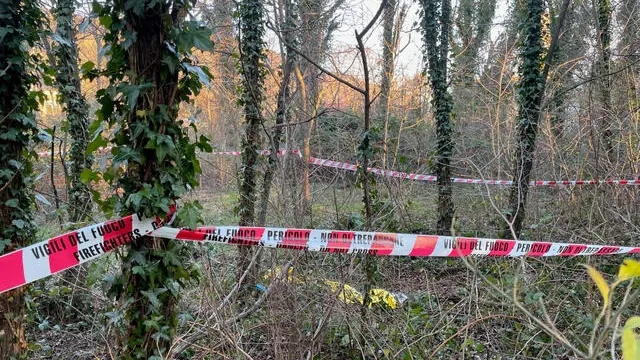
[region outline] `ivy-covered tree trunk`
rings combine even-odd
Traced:
[[[611,70],[611,22],[612,12],[610,0],[598,0],[598,45],[599,57],[596,63],[599,89],[598,91],[600,99],[598,111],[601,129],[601,133],[603,149],[610,160],[613,152],[613,141],[612,120],[613,118],[611,100],[611,78],[610,74]]]
[[[32,137],[38,130],[32,111],[37,108],[37,102],[29,94],[30,86],[36,81],[29,71],[29,55],[26,45],[32,45],[37,39],[36,35],[40,20],[38,5],[33,1],[0,0],[0,195],[0,255],[13,251],[26,245],[35,232],[32,213],[33,199],[31,195],[31,155],[26,149]],[[0,294],[0,359],[17,358],[27,345],[24,337],[25,297],[25,286]],[[17,258],[16,263],[22,260]]]
[[[116,194],[104,205],[116,204],[119,211],[124,214],[136,213],[148,216],[164,216],[181,195],[197,185],[196,177],[201,171],[195,154],[196,148],[210,150],[207,139],[196,134],[194,143],[190,131],[196,127],[178,119],[179,105],[199,93],[202,86],[201,81],[208,81],[209,71],[197,65],[197,61],[190,52],[194,47],[204,51],[211,50],[210,32],[195,23],[183,21],[191,2],[159,0],[117,0],[100,9],[100,22],[108,29],[105,40],[110,47],[110,58],[104,74],[110,77],[109,88],[99,91],[98,101],[102,106],[98,113],[99,119],[107,119],[111,125],[117,125],[110,138],[114,148],[113,166],[105,171],[103,178],[112,182],[114,188],[123,189],[123,196]],[[116,324],[123,327],[123,335],[120,339],[119,359],[139,358],[165,357],[171,345],[178,322],[177,304],[184,284],[197,274],[184,263],[187,249],[176,241],[143,236],[133,240],[122,262],[122,274],[116,278],[110,291],[120,298],[124,321]],[[184,204],[178,211],[177,221],[184,226],[195,227],[200,216],[194,204]]]
[[[436,143],[435,172],[437,176],[438,198],[438,213],[437,230],[439,235],[449,235],[454,215],[454,206],[452,197],[451,176],[451,158],[453,154],[454,146],[452,138],[453,128],[451,116],[453,101],[448,91],[448,81],[447,77],[448,69],[449,43],[451,16],[451,0],[421,0],[422,12],[422,18],[421,22],[423,34],[425,56],[428,66],[428,73],[432,91],[432,101],[436,123]]]
[[[68,130],[71,137],[69,172],[69,209],[70,221],[74,223],[83,221],[91,209],[91,198],[88,186],[80,180],[80,175],[84,169],[91,169],[93,157],[85,154],[89,140],[89,119],[88,106],[84,97],[81,92],[78,64],[78,52],[75,38],[76,34],[74,20],[75,0],[58,0],[55,12],[57,23],[57,31],[58,44],[55,50],[56,76],[56,84],[67,114]]]
[[[245,112],[246,126],[245,136],[242,142],[242,155],[243,165],[240,192],[239,208],[240,226],[253,226],[255,221],[256,183],[258,169],[258,156],[257,151],[261,145],[262,103],[264,95],[264,73],[262,67],[262,62],[264,58],[264,45],[263,41],[264,27],[264,13],[263,2],[259,0],[244,0],[240,3],[241,53],[241,64],[243,91],[243,100]],[[254,286],[257,279],[258,266],[249,267],[253,254],[258,250],[254,247],[239,246],[238,281],[247,270],[249,271],[243,282],[249,286]]]
[[[540,107],[544,86],[544,78],[542,70],[544,50],[542,40],[542,16],[544,12],[544,0],[526,0],[525,16],[521,17],[521,34],[518,97],[519,108],[517,125],[518,139],[516,143],[516,160],[514,166],[514,184],[511,189],[509,198],[510,208],[507,215],[512,227],[511,231],[504,236],[519,237],[521,231],[525,213],[525,209],[533,164],[540,111]]]

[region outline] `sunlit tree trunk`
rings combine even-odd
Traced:
[[[280,30],[283,34],[284,43],[282,47],[283,51],[282,56],[283,62],[283,74],[277,98],[277,103],[275,125],[271,136],[270,153],[263,180],[263,184],[260,202],[260,210],[257,223],[263,227],[266,222],[267,213],[269,198],[277,163],[278,154],[283,133],[283,129],[289,113],[290,100],[290,85],[295,63],[295,54],[290,47],[296,45],[294,30],[296,25],[296,17],[294,13],[295,8],[290,0],[286,0],[281,3],[283,9],[284,17],[280,25]]]
[[[380,85],[380,98],[378,106],[378,117],[382,119],[383,123],[382,162],[382,167],[386,169],[387,156],[388,148],[390,111],[390,99],[391,89],[393,81],[395,68],[395,59],[397,43],[395,36],[400,35],[394,32],[394,25],[397,9],[397,4],[396,0],[389,0],[383,14],[383,34],[382,45],[383,49],[382,60],[382,69]]]

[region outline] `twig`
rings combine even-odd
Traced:
[[[54,137],[56,129],[56,126],[53,126],[52,133],[51,151],[50,166],[50,179],[55,203],[56,211],[59,223],[61,229],[63,229],[63,221],[62,217],[60,213],[60,201],[55,183],[54,175],[55,153],[55,139]]]

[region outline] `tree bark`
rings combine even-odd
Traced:
[[[382,168],[386,168],[387,160],[389,132],[389,115],[391,89],[393,81],[395,68],[395,59],[398,33],[393,31],[395,30],[394,22],[397,9],[397,4],[396,0],[389,0],[383,14],[383,38],[382,43],[383,49],[381,81],[380,86],[380,98],[378,108],[378,115],[383,121],[382,163]],[[399,16],[398,22],[401,20]]]
[[[242,80],[244,89],[243,98],[245,113],[246,128],[242,146],[242,154],[243,170],[240,187],[240,199],[239,204],[240,226],[253,226],[255,221],[256,181],[258,169],[258,156],[257,151],[262,143],[260,133],[262,122],[262,104],[264,88],[264,78],[262,66],[264,46],[263,42],[264,26],[264,9],[261,0],[243,0],[240,5],[241,43],[240,44],[241,54],[240,58],[243,78]],[[258,275],[258,265],[249,269],[250,263],[256,248],[240,246],[239,251],[239,257],[237,277],[239,282],[247,269],[249,272],[244,280],[248,287],[254,286]]]
[[[79,179],[83,169],[90,169],[93,161],[92,156],[85,154],[89,140],[89,110],[85,99],[82,94],[78,68],[78,52],[75,38],[76,34],[74,20],[75,0],[58,0],[55,11],[57,23],[57,35],[61,40],[55,50],[56,64],[56,79],[58,91],[62,99],[67,114],[68,130],[71,136],[70,157],[69,191],[70,221],[74,223],[83,221],[91,210],[91,198],[88,186]]]
[[[597,69],[597,73],[600,78],[598,82],[599,88],[600,105],[598,111],[601,130],[602,144],[609,161],[613,160],[612,158],[614,146],[613,144],[612,117],[613,119],[611,100],[611,76],[609,75],[611,71],[611,20],[612,12],[610,0],[597,0],[598,10],[598,33],[599,57],[596,63]]]
[[[0,255],[16,250],[26,245],[26,241],[35,234],[31,209],[33,205],[30,186],[31,162],[25,150],[37,130],[37,126],[32,112],[38,105],[29,101],[29,88],[36,81],[28,72],[30,55],[25,47],[32,45],[37,38],[40,16],[37,3],[29,1],[0,1],[0,70],[0,137]],[[24,334],[25,302],[25,286],[0,294],[0,359],[18,358],[27,345]]]
[[[514,181],[510,191],[509,200],[510,207],[507,213],[508,230],[503,233],[503,237],[518,238],[521,232],[524,219],[529,186],[535,153],[536,140],[541,111],[541,106],[551,65],[557,50],[559,39],[569,6],[571,0],[564,0],[554,28],[552,32],[550,45],[543,62],[544,49],[542,42],[542,16],[544,12],[544,0],[526,0],[526,14],[522,19],[523,23],[521,28],[527,30],[521,35],[523,38],[520,52],[521,64],[519,68],[520,78],[518,97],[519,110],[517,127],[518,133],[518,140],[516,144],[516,157],[514,165]]]
[[[428,68],[429,79],[433,95],[432,101],[436,123],[436,143],[435,172],[437,177],[438,197],[438,212],[437,231],[439,235],[449,235],[454,215],[454,206],[452,197],[451,176],[451,158],[454,148],[452,137],[453,127],[451,120],[451,114],[453,101],[448,91],[448,81],[447,76],[448,68],[449,42],[451,18],[451,0],[420,0],[424,13],[422,24]]]
[[[293,5],[290,0],[285,0],[282,5],[284,8],[284,18],[279,28],[283,33],[284,43],[282,56],[283,62],[283,75],[278,93],[275,124],[271,138],[270,151],[267,167],[263,179],[263,185],[260,203],[260,210],[257,224],[264,227],[266,220],[270,193],[277,164],[278,153],[280,149],[280,145],[283,132],[283,124],[285,124],[287,117],[290,98],[290,84],[295,62],[294,54],[286,44],[295,44],[294,36],[295,20]]]

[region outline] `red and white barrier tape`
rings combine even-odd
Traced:
[[[97,258],[140,237],[148,235],[165,223],[161,218],[142,218],[137,215],[129,215],[124,217],[89,226],[25,247],[4,255],[0,256],[0,293],[16,288]]]
[[[219,152],[213,152],[209,154],[214,155],[224,155],[235,156],[239,156],[243,153],[240,151],[221,151]],[[300,151],[298,150],[279,150],[278,155],[282,156],[288,153],[291,153],[295,155],[300,155]],[[258,155],[269,155],[271,154],[271,150],[257,150]]]
[[[172,239],[243,245],[337,253],[361,253],[384,256],[449,257],[472,256],[488,256],[511,257],[532,256],[536,257],[545,256],[611,255],[617,254],[640,253],[640,247],[628,247],[549,242],[534,242],[530,241],[458,237],[355,231],[253,227],[222,226],[218,227],[207,227],[191,230],[163,227],[154,231],[153,236],[168,238]]]
[[[445,257],[476,256],[517,257],[608,255],[640,253],[640,247],[630,247],[549,242],[540,242],[460,237],[353,231],[228,226],[200,228],[192,230],[164,227],[161,219],[144,219],[135,214],[123,218],[89,226],[15,251],[0,257],[0,293],[16,288],[94,259],[145,235],[181,240],[313,251],[332,253],[356,253],[386,256]]]
[[[531,181],[529,186],[544,186],[567,185],[587,185],[608,184],[631,185],[640,185],[640,179],[622,180],[607,179],[605,180],[568,180],[550,181],[546,180],[542,181]],[[377,175],[406,179],[430,182],[435,182],[438,178],[434,175],[418,174],[401,172],[370,167],[367,170]],[[348,163],[329,160],[320,158],[310,157],[309,162],[315,165],[322,166],[351,171],[357,171],[357,165]],[[477,184],[498,185],[511,185],[515,182],[511,180],[492,180],[482,179],[460,178],[450,178],[453,183]]]
[[[606,179],[602,180],[548,180],[530,181],[530,186],[551,186],[600,185],[604,184],[619,185],[640,185],[640,179]],[[431,182],[437,181],[437,177],[434,175],[409,173],[370,167],[367,170],[374,174],[383,176],[420,181]],[[315,165],[351,171],[356,171],[358,166],[353,164],[325,159],[320,158],[310,157],[308,162]],[[512,180],[475,179],[469,178],[450,178],[453,183],[475,184],[498,185],[514,185]],[[209,153],[212,155],[240,156],[242,151],[220,151]],[[298,150],[280,150],[278,156],[284,156],[288,152],[301,157],[302,153]],[[269,155],[271,150],[257,150],[258,155]],[[51,152],[38,152],[38,156],[50,156]],[[100,148],[101,151],[109,151],[111,147]]]

